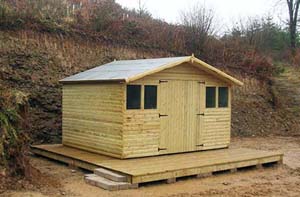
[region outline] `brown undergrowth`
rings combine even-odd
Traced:
[[[32,135],[32,142],[43,143],[55,142],[59,143],[61,139],[61,85],[57,82],[65,77],[104,63],[117,59],[130,59],[172,56],[175,55],[167,51],[153,49],[133,48],[120,45],[114,45],[81,37],[66,37],[53,34],[24,30],[25,31],[4,31],[0,32],[0,67],[0,81],[8,87],[17,89],[30,94],[28,99],[29,103],[30,122],[33,123],[30,128]],[[254,135],[268,135],[274,133],[287,133],[293,128],[285,124],[284,116],[278,113],[280,108],[277,104],[278,97],[273,90],[276,84],[270,83],[270,78],[273,73],[281,69],[276,69],[270,59],[258,57],[256,53],[249,53],[244,57],[243,66],[222,67],[220,64],[219,68],[233,75],[244,82],[244,87],[234,87],[232,106],[232,131],[233,135],[247,136]],[[294,121],[293,117],[285,121],[287,122]],[[252,58],[254,62],[250,63]],[[291,94],[284,94],[288,96]]]
[[[17,190],[28,189],[32,190],[47,185],[54,186],[58,185],[54,182],[48,180],[52,180],[47,177],[47,181],[44,180],[45,176],[41,172],[31,165],[29,155],[29,145],[31,133],[29,128],[30,124],[28,117],[28,95],[27,95],[20,91],[10,89],[2,85],[0,88],[0,193],[10,189]]]

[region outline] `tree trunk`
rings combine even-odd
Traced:
[[[300,0],[295,0],[295,3],[294,0],[287,0],[287,3],[289,11],[289,24],[290,42],[290,46],[293,51],[295,50],[296,46],[296,37],[297,29],[298,15]]]

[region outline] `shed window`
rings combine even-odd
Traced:
[[[206,87],[206,108],[215,108],[216,106],[216,87]]]
[[[141,107],[141,85],[127,85],[127,93],[126,104],[127,109],[140,109]]]
[[[228,87],[219,87],[218,90],[219,90],[218,95],[219,99],[218,97],[218,107],[228,107]]]
[[[157,107],[157,86],[153,85],[145,85],[144,88],[144,109],[156,109]]]

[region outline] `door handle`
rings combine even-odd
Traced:
[[[167,150],[167,148],[158,148],[158,151],[165,150]]]
[[[197,115],[205,116],[205,114],[203,113],[200,113],[198,114]]]
[[[159,119],[161,117],[165,117],[169,115],[167,115],[159,114]]]
[[[167,83],[169,81],[165,80],[159,80],[159,83]]]

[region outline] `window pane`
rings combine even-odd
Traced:
[[[212,108],[216,107],[216,87],[206,87],[206,108]]]
[[[127,105],[127,109],[140,109],[141,107],[141,85],[127,85],[127,97],[126,101]]]
[[[156,109],[157,107],[157,86],[151,85],[145,85],[144,96],[144,109]]]
[[[228,107],[228,87],[219,87],[218,106],[221,107]]]

